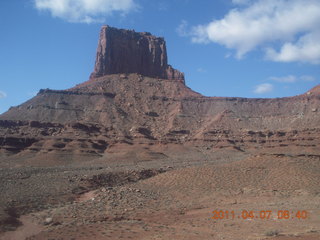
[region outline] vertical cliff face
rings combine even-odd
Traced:
[[[147,32],[140,33],[128,30],[118,29],[108,26],[103,26],[101,30],[97,51],[96,61],[94,71],[91,76],[91,78],[99,77],[110,74],[127,73],[137,73],[146,76],[174,80],[184,81],[184,74],[168,65],[167,58],[166,44],[163,38],[156,37]]]

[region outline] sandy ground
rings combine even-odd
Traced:
[[[264,156],[255,156],[239,161],[218,165],[193,166],[174,169],[143,179],[135,181],[128,181],[121,185],[109,186],[102,177],[95,177],[96,182],[99,178],[101,183],[92,190],[77,194],[73,200],[42,210],[33,212],[20,217],[22,225],[14,231],[0,235],[2,240],[13,239],[80,239],[176,239],[249,240],[260,240],[264,239],[281,240],[313,240],[320,239],[320,190],[318,185],[320,177],[320,165],[319,160],[304,158],[295,159],[287,157],[272,158]],[[214,219],[214,211],[234,212],[234,217],[230,215]],[[278,211],[289,211],[290,216],[286,219],[278,219]],[[267,219],[260,219],[260,211],[271,211],[271,216]],[[119,181],[123,181],[134,175],[111,175]],[[253,211],[254,216],[243,217],[243,211]],[[308,216],[304,219],[300,218],[298,212],[306,211]],[[112,180],[109,175],[108,182]]]

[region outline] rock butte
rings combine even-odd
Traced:
[[[139,33],[134,31],[119,29],[121,30],[108,26],[103,26],[101,30],[98,46],[95,66],[91,78],[99,77],[110,74],[127,73],[136,73],[150,77],[184,81],[184,74],[174,69],[168,64],[167,57],[166,44],[163,38],[156,37],[147,32]]]
[[[185,86],[184,75],[170,66],[167,61],[166,45],[164,39],[153,36],[149,33],[141,33],[104,26],[101,30],[94,70],[88,81],[67,90],[40,90],[37,96],[18,106],[12,108],[0,116],[0,156],[4,159],[22,158],[20,156],[46,156],[46,159],[56,159],[59,155],[64,159],[79,156],[84,158],[101,157],[107,159],[120,152],[130,152],[134,148],[139,150],[138,160],[142,152],[147,152],[146,158],[173,157],[171,150],[176,146],[187,147],[188,151],[181,150],[179,158],[189,157],[192,150],[197,157],[212,158],[218,150],[223,149],[248,153],[259,151],[273,152],[279,155],[286,148],[294,147],[298,153],[303,145],[304,152],[314,154],[319,143],[320,101],[319,86],[302,95],[287,98],[267,99],[255,99],[223,97],[205,97]],[[151,154],[160,151],[163,155]]]

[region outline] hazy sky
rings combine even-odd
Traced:
[[[320,83],[320,0],[148,0],[0,0],[0,114],[10,107],[18,105],[32,97],[42,88],[65,89],[87,80],[93,69],[98,38],[100,28],[104,23],[114,27],[150,32],[155,35],[165,37],[167,43],[169,64],[185,73],[187,85],[196,91],[208,96],[273,97],[282,97],[300,94]]]

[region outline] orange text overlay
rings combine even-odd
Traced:
[[[267,210],[243,210],[238,212],[231,210],[233,211],[225,210],[216,210],[212,212],[212,219],[222,220],[223,219],[242,219],[246,220],[249,219],[274,220],[286,220],[293,219],[304,220],[310,217],[308,211],[304,210],[297,210],[293,211],[287,210],[279,210],[275,211]]]

